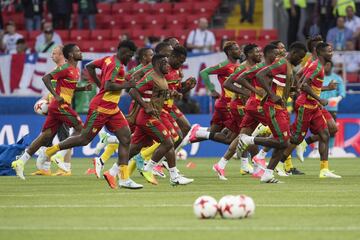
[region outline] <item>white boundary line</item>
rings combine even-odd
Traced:
[[[240,231],[265,231],[280,232],[293,231],[300,232],[298,231],[313,232],[356,232],[360,231],[360,226],[351,226],[329,227],[320,227],[312,226],[306,227],[276,226],[260,227],[262,226],[252,227],[228,227],[216,226],[200,227],[176,226],[172,227],[158,226],[142,226],[126,227],[94,226],[89,227],[81,226],[67,226],[69,227],[61,226],[49,226],[45,227],[41,226],[37,227],[19,226],[0,226],[0,230],[15,231],[20,231],[18,230],[27,231],[91,231],[131,231],[142,232],[165,231],[208,231],[212,232],[221,231]]]
[[[189,208],[193,206],[190,204],[142,204],[134,205],[108,204],[100,205],[102,204],[75,204],[63,205],[59,204],[39,205],[36,204],[32,205],[0,205],[0,209],[21,208],[170,208],[172,207]],[[280,204],[257,204],[256,207],[279,208],[360,208],[360,204],[284,204],[278,203]]]

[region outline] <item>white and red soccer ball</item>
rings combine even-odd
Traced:
[[[222,218],[227,219],[239,219],[246,218],[252,216],[255,212],[255,206],[254,202],[251,197],[244,195],[239,195],[235,196],[231,195],[223,196],[217,204],[217,210]],[[193,206],[195,215],[199,218],[213,218],[216,216],[216,212],[214,209],[214,203],[216,203],[215,199],[209,196],[203,196],[198,198],[195,202]]]
[[[34,112],[41,115],[47,115],[48,111],[48,106],[49,102],[45,99],[41,99],[37,101],[34,106]]]
[[[176,160],[183,160],[183,161],[187,160],[188,154],[186,150],[182,149],[180,149],[176,154]]]

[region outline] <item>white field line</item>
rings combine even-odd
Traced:
[[[32,205],[0,205],[0,209],[21,208],[173,208],[171,207],[178,208],[189,208],[193,206],[190,204],[139,204],[135,205],[107,204],[73,204],[69,205],[61,204],[57,204],[41,205],[36,204]],[[360,204],[257,204],[256,207],[277,208],[360,208]]]
[[[147,232],[170,231],[207,231],[211,232],[224,231],[252,231],[256,232],[260,231],[269,232],[267,231],[276,232],[298,231],[313,232],[350,232],[348,231],[356,232],[360,231],[360,226],[352,226],[324,227],[311,226],[307,227],[287,226],[267,226],[245,227],[237,226],[239,227],[206,226],[202,227],[180,226],[169,227],[163,226],[143,226],[125,227],[97,226],[88,226],[90,227],[82,226],[32,226],[34,227],[26,226],[0,226],[0,230],[15,231],[55,231],[53,230],[62,231],[126,231]]]

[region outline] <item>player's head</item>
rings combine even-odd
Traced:
[[[278,46],[271,44],[269,44],[264,47],[263,51],[265,59],[268,63],[271,63],[275,61],[275,59],[281,55]]]
[[[170,56],[168,59],[170,66],[174,69],[178,69],[182,66],[186,59],[187,55],[187,49],[184,47],[179,45],[179,46],[174,47],[173,51],[172,51]]]
[[[151,48],[147,47],[143,47],[145,48],[140,48],[138,51],[138,60],[141,64],[146,65],[150,63],[152,58],[154,54],[154,52]]]
[[[307,41],[307,47],[309,52],[313,53],[315,50],[318,43],[323,42],[322,36],[321,35],[317,35],[312,37]]]
[[[256,63],[261,61],[262,55],[258,46],[259,45],[253,44],[248,44],[246,45],[245,46],[243,50],[245,55],[245,56],[247,60],[251,59],[252,61],[256,62]]]
[[[133,41],[129,40],[124,40],[120,42],[117,49],[117,54],[122,64],[127,65],[127,64],[135,54],[137,48]]]
[[[160,72],[162,74],[167,74],[169,70],[170,67],[167,56],[162,54],[155,54],[152,59],[152,63],[153,67],[156,72]]]
[[[82,54],[80,49],[76,44],[70,43],[64,46],[62,50],[64,56],[66,60],[71,61],[81,61],[82,59]]]
[[[305,45],[300,42],[295,42],[293,43],[292,43],[289,49],[289,54],[288,58],[291,64],[295,66],[296,66],[301,63],[302,59],[305,57],[307,50],[305,46]]]
[[[270,42],[270,44],[277,46],[278,50],[279,48],[279,53],[281,57],[285,57],[286,55],[286,48],[283,42],[279,40],[275,40],[275,41]]]
[[[332,55],[333,57],[333,52],[332,48],[328,43],[322,42],[318,44],[317,44],[316,48],[316,52],[319,57],[323,57],[325,60],[326,61],[331,61]]]
[[[238,42],[232,41],[227,41],[224,43],[223,50],[228,57],[235,59],[240,59],[241,55],[241,51],[240,46],[236,43]]]
[[[61,45],[57,45],[57,46],[53,48],[52,52],[51,57],[54,62],[55,63],[57,64],[63,61],[64,61],[63,48],[63,46]]]
[[[177,38],[173,37],[168,37],[164,39],[163,42],[169,43],[173,48],[180,45],[180,43]]]
[[[155,53],[157,54],[166,55],[164,56],[169,57],[173,49],[173,47],[169,44],[171,43],[165,42],[160,42],[160,43],[156,45],[155,49]]]
[[[333,63],[334,62],[330,61],[326,60],[324,67],[324,71],[325,75],[330,75],[332,71]]]

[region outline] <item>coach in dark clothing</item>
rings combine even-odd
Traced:
[[[327,33],[329,29],[335,26],[335,17],[333,14],[333,8],[334,8],[333,4],[333,0],[317,0],[316,2],[314,15],[318,17],[319,23],[320,33],[324,40],[325,38],[326,40]]]
[[[48,9],[52,16],[52,20],[54,28],[57,29],[68,29],[70,28],[70,24],[72,11],[72,5],[73,1],[71,0],[48,0]]]
[[[24,10],[24,14],[26,21],[26,29],[27,31],[40,30],[43,11],[43,0],[22,0],[21,2]]]
[[[87,19],[88,21],[88,25],[90,30],[92,30],[96,28],[95,16],[97,12],[97,6],[96,8],[97,1],[95,0],[78,0],[78,6],[79,4],[78,13],[78,29],[83,29],[84,27],[84,20]]]

